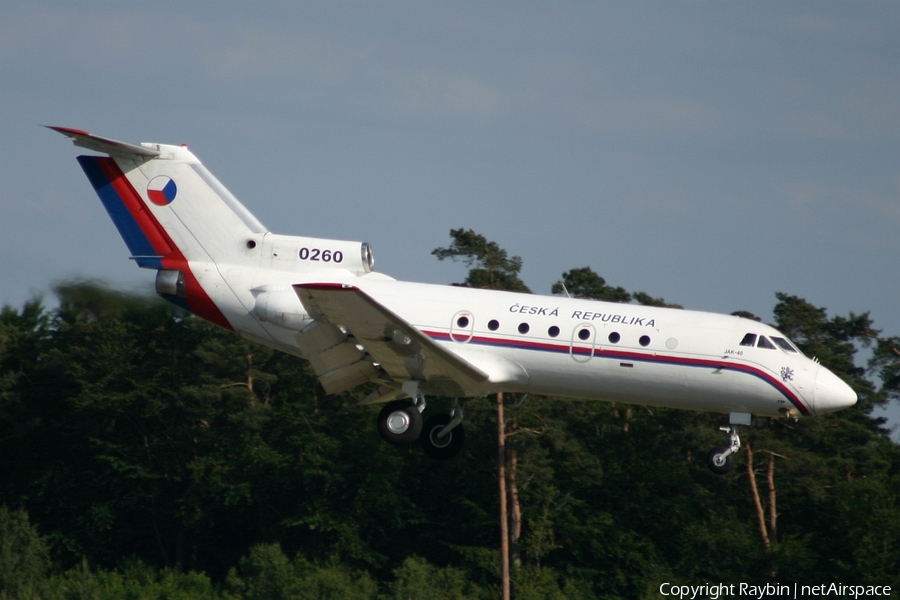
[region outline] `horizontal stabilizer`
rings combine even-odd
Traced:
[[[142,146],[131,144],[93,135],[85,131],[69,128],[53,126],[46,126],[49,128],[71,138],[74,145],[110,155],[130,157],[138,156],[147,157],[155,157],[160,155],[158,150]]]

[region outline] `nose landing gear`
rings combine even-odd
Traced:
[[[719,430],[729,434],[729,445],[713,448],[709,453],[707,457],[707,465],[712,472],[721,475],[731,472],[734,468],[735,455],[739,450],[741,446],[740,438],[738,432],[739,427],[745,425],[750,425],[752,421],[752,415],[748,413],[730,413],[729,418],[729,425],[720,426]]]

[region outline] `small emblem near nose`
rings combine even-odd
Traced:
[[[792,381],[794,372],[792,368],[786,367],[781,367],[781,374],[782,380],[786,382],[788,381]]]

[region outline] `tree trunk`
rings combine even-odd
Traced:
[[[774,480],[774,475],[775,453],[769,452],[767,477],[769,492],[769,500],[768,504],[769,514],[769,533],[772,544],[778,544],[777,535],[777,520],[776,497],[776,490]]]
[[[506,479],[505,420],[503,394],[498,392],[497,397],[498,443],[498,468],[500,515],[501,545],[501,562],[502,600],[510,600],[509,540]]]
[[[511,508],[510,521],[510,560],[513,567],[517,568],[521,567],[520,542],[522,527],[522,514],[518,488],[517,485],[517,450],[514,442],[508,450],[509,463],[507,474],[509,481],[509,492]]]
[[[758,490],[753,462],[753,452],[749,443],[746,444],[747,452],[747,471],[753,498],[756,509],[760,531],[766,549],[769,549],[771,544],[766,526],[765,516]]]

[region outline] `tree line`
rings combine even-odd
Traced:
[[[799,297],[777,293],[771,323],[853,386],[860,398],[857,406],[835,414],[798,420],[761,419],[745,431],[737,470],[720,478],[705,469],[706,450],[720,442],[719,415],[553,398],[505,396],[498,438],[498,402],[472,400],[466,414],[467,447],[454,461],[433,461],[416,448],[384,445],[372,427],[379,407],[355,405],[370,389],[326,396],[305,362],[238,338],[153,298],[123,293],[89,281],[57,286],[58,307],[49,310],[38,299],[0,313],[0,597],[9,598],[410,598],[494,598],[502,591],[501,529],[506,529],[513,598],[655,598],[661,582],[834,582],[900,586],[900,451],[872,410],[900,394],[900,338],[882,336],[867,313],[835,316]],[[465,285],[529,291],[518,277],[521,262],[473,231],[451,230],[451,246],[434,250],[437,258],[463,259],[470,270]],[[670,306],[663,299],[609,285],[588,266],[565,272],[553,293]],[[861,348],[869,348],[865,366],[857,357]],[[508,508],[501,528],[499,509],[505,503]],[[501,466],[504,496],[498,496]]]

